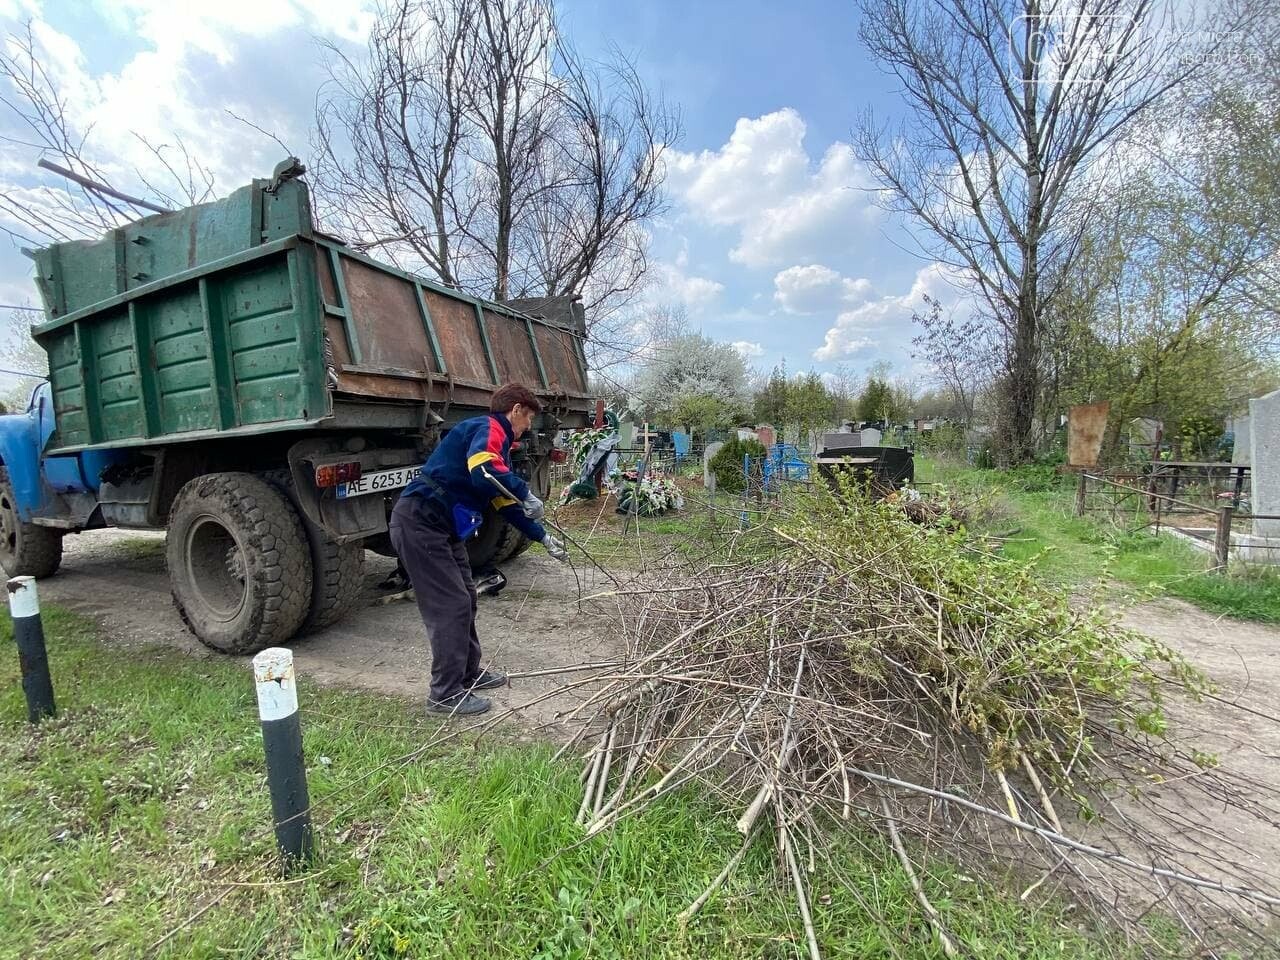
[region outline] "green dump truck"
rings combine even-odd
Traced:
[[[286,173],[242,188],[225,199],[131,222],[96,241],[58,244],[36,252],[37,280],[48,317],[31,332],[49,356],[50,380],[34,393],[27,412],[0,418],[0,561],[9,574],[51,575],[58,567],[64,534],[106,526],[167,529],[166,558],[175,604],[189,628],[207,645],[226,652],[249,652],[337,622],[361,595],[364,549],[392,555],[387,529],[391,507],[445,430],[487,408],[490,394],[503,382],[523,381],[544,400],[544,413],[515,453],[516,467],[545,498],[555,432],[586,424],[594,403],[588,395],[581,303],[566,298],[489,303],[378,263],[314,228],[306,183]],[[527,546],[515,530],[493,514],[468,545],[475,566],[505,561]]]

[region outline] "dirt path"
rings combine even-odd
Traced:
[[[1186,603],[1169,599],[1135,606],[1124,614],[1124,623],[1179,650],[1218,684],[1217,698],[1194,703],[1181,699],[1169,705],[1170,722],[1176,735],[1219,759],[1222,769],[1242,778],[1252,798],[1275,810],[1280,795],[1280,629],[1268,625],[1236,621],[1212,615]],[[1237,809],[1205,803],[1204,796],[1190,802],[1175,783],[1151,787],[1146,793],[1158,802],[1164,800],[1184,816],[1187,828],[1180,839],[1186,851],[1199,846],[1207,874],[1251,882],[1274,891],[1280,889],[1280,831]]]
[[[1229,766],[1280,792],[1280,687],[1280,628],[1219,617],[1177,600],[1165,600],[1135,606],[1124,615],[1124,624],[1162,641],[1180,651],[1217,683],[1219,700],[1207,700],[1197,704],[1178,704],[1175,720],[1192,737]],[[1280,873],[1280,847],[1273,865]]]
[[[606,587],[598,573],[564,568],[535,547],[503,568],[509,584],[498,597],[480,599],[478,626],[487,662],[510,672],[531,672],[608,659],[620,650],[606,618],[589,604],[580,611],[578,595],[598,592]],[[40,582],[42,597],[99,619],[108,642],[123,647],[160,644],[197,657],[223,657],[200,644],[183,626],[172,604],[163,561],[163,534],[105,529],[67,537],[65,558],[57,576]],[[321,684],[335,684],[421,700],[428,689],[429,654],[421,620],[413,602],[379,603],[376,585],[395,567],[392,560],[366,552],[365,593],[361,607],[335,626],[291,644],[301,675]],[[519,680],[507,689],[496,691],[495,704],[502,709],[523,705],[556,689],[572,677],[556,676]],[[572,706],[572,695],[562,695],[520,711],[530,728],[553,723],[556,712]]]

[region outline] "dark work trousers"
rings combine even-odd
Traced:
[[[477,596],[465,547],[446,523],[421,497],[401,497],[394,508],[389,526],[390,538],[410,580],[431,647],[431,699],[441,701],[463,692],[479,673],[481,649],[475,626]]]

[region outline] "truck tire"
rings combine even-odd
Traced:
[[[166,546],[166,558],[174,602],[185,624],[202,643],[221,652],[244,655],[290,639],[309,613],[312,593],[312,570],[305,530],[294,507],[280,491],[249,473],[213,473],[190,480],[179,492],[170,510]]]
[[[531,542],[526,536],[511,525],[511,524],[503,522],[504,529],[495,552],[494,563],[503,563],[513,559],[529,548]]]
[[[49,577],[59,569],[63,550],[63,533],[58,530],[20,521],[16,500],[6,467],[0,467],[0,564],[8,576],[32,576],[38,578]]]
[[[490,508],[485,508],[482,525],[476,535],[465,542],[472,570],[481,570],[507,560],[519,553],[528,543],[527,538],[502,518],[497,512]]]
[[[304,522],[309,542],[313,575],[310,609],[297,633],[306,634],[320,630],[343,619],[357,603],[363,591],[364,569],[364,547],[361,541],[339,545],[327,537],[323,530]]]
[[[308,612],[296,634],[303,635],[318,631],[343,619],[357,603],[362,593],[364,574],[364,543],[360,541],[340,545],[334,542],[322,528],[313,524],[298,510],[308,541],[312,570],[312,589]],[[288,470],[273,470],[260,475],[294,503],[292,478]]]

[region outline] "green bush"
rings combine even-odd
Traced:
[[[745,479],[743,469],[743,457],[748,456],[754,459],[762,459],[766,454],[766,448],[758,440],[741,440],[735,436],[724,443],[723,447],[711,458],[709,466],[716,479],[717,490],[732,493],[741,493],[745,487]]]
[[[961,456],[965,453],[965,439],[964,430],[959,424],[951,423],[944,423],[939,425],[933,430],[920,436],[918,445],[920,450],[934,456],[944,455]]]
[[[1008,480],[1012,486],[1025,492],[1043,492],[1057,489],[1068,484],[1069,480],[1052,465],[1037,463],[1010,468],[1007,472]]]

